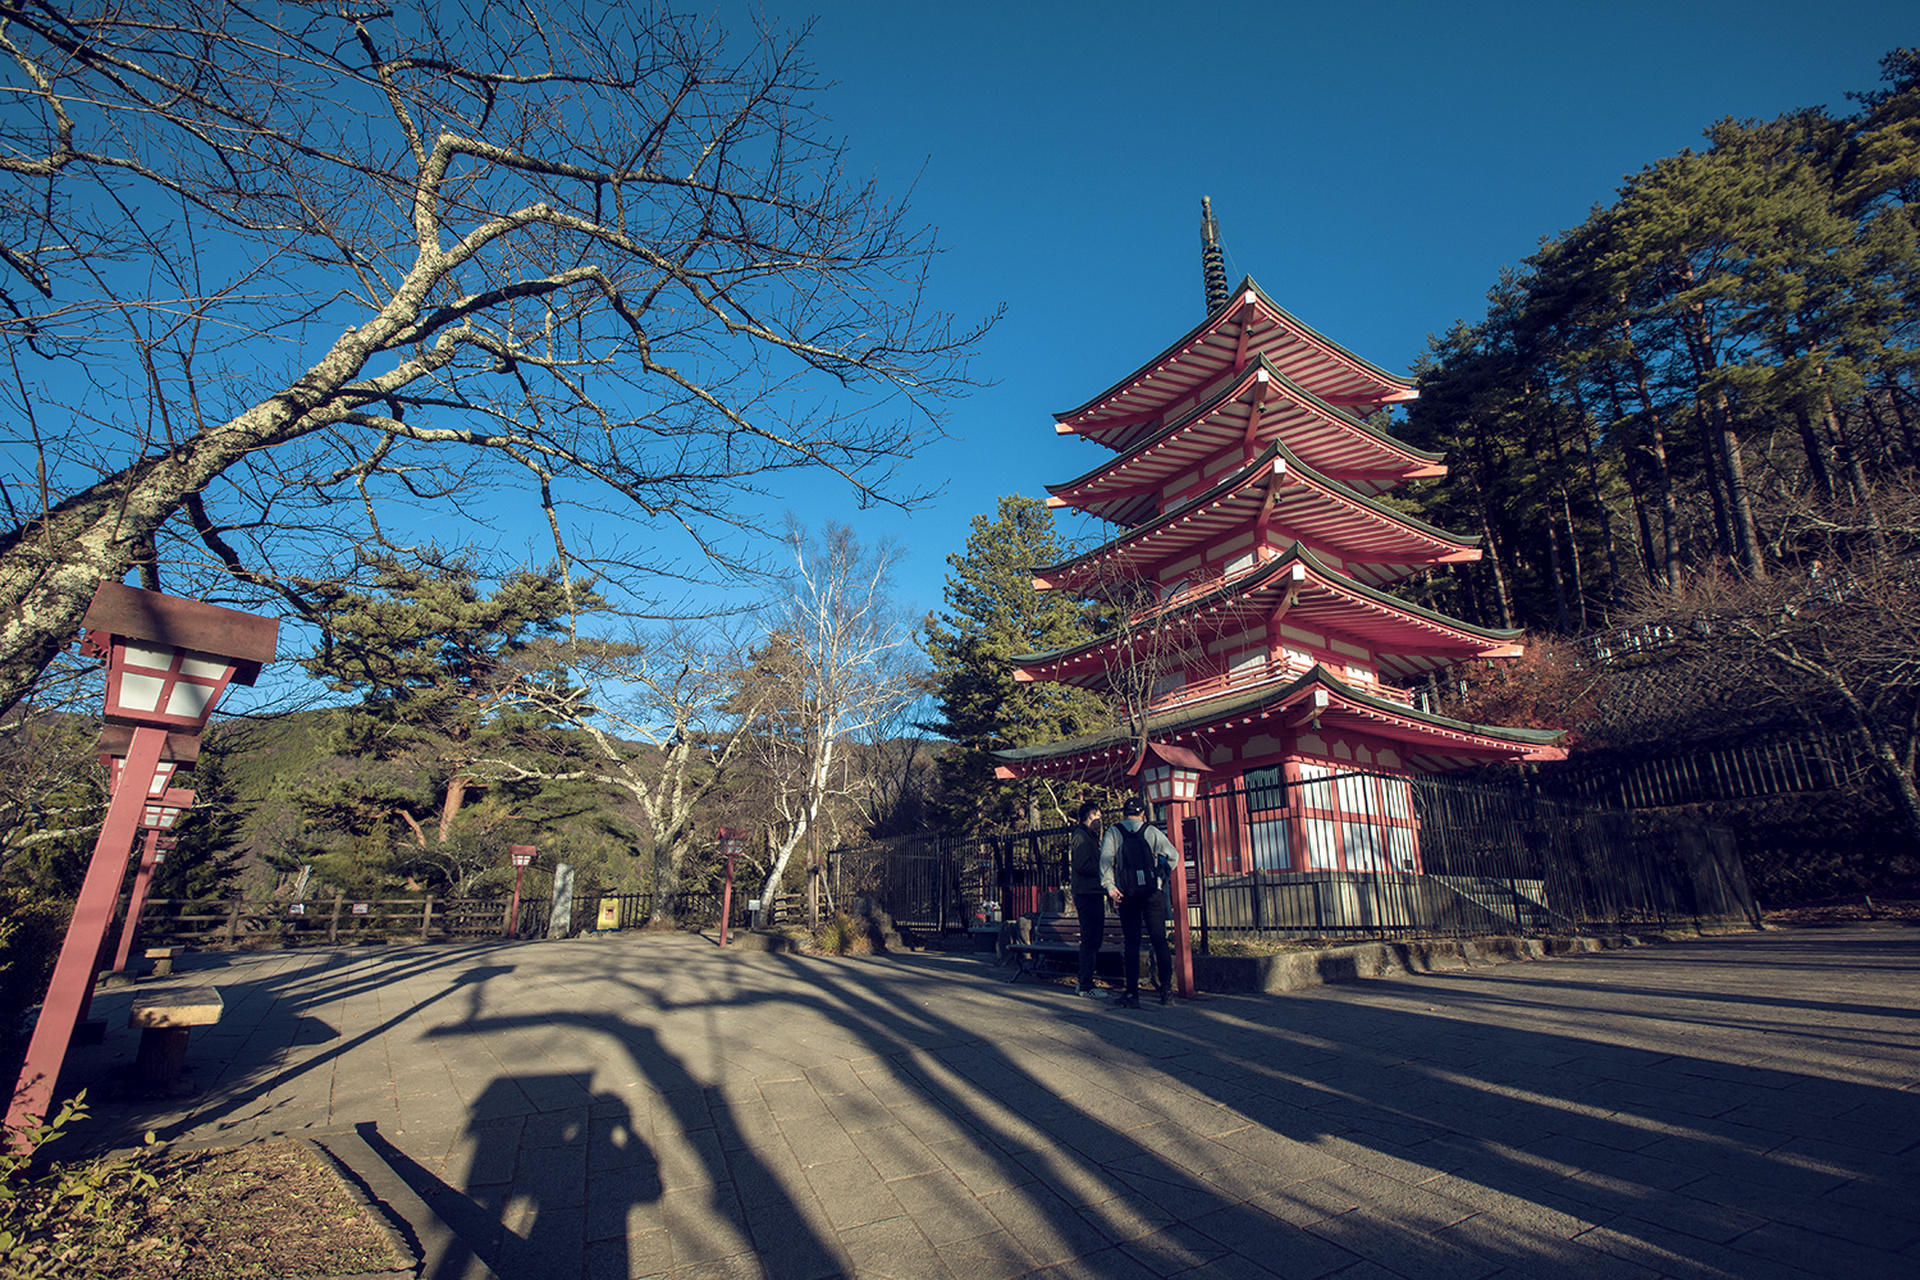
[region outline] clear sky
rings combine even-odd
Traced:
[[[915,474],[947,486],[939,501],[913,514],[846,511],[844,495],[810,482],[788,500],[802,520],[847,517],[865,536],[894,535],[907,550],[900,592],[920,608],[938,608],[948,555],[963,548],[969,519],[1011,491],[1035,496],[1110,456],[1096,446],[1054,436],[1051,416],[1102,391],[1203,318],[1198,201],[1212,197],[1231,283],[1249,274],[1297,317],[1377,365],[1405,372],[1432,333],[1483,315],[1486,290],[1548,236],[1578,223],[1631,172],[1692,144],[1720,116],[1767,118],[1812,104],[1848,111],[1847,91],[1876,87],[1883,52],[1920,41],[1920,9],[1909,0],[1614,0],[1610,3],[1359,3],[983,0],[948,6],[884,0],[771,0],[762,7],[778,23],[815,21],[810,48],[819,73],[836,84],[817,103],[887,190],[914,186],[913,209],[948,248],[935,273],[935,301],[967,322],[1006,304],[973,369],[993,384],[952,407],[950,436],[921,453]],[[746,6],[720,5],[721,21],[743,29]]]

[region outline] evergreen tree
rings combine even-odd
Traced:
[[[519,672],[514,660],[541,638],[567,632],[579,613],[603,606],[594,592],[553,572],[518,572],[487,585],[471,560],[429,552],[412,564],[389,554],[365,558],[378,584],[373,591],[327,588],[322,647],[301,665],[335,692],[360,692],[363,700],[344,716],[336,752],[354,762],[337,781],[307,790],[298,801],[323,848],[334,834],[348,839],[347,868],[353,878],[443,884],[461,892],[499,857],[491,847],[516,811],[509,795],[474,801],[490,784],[473,766],[480,758],[542,747],[526,735],[548,723],[498,696]],[[516,784],[529,793],[540,786],[534,781]]]
[[[229,781],[224,734],[217,729],[209,732],[193,769],[180,783],[195,792],[195,806],[184,815],[173,830],[174,848],[167,853],[152,882],[151,897],[166,899],[207,899],[228,895],[241,874],[245,858],[241,816]]]
[[[944,611],[928,620],[924,643],[931,660],[941,720],[930,727],[951,744],[940,756],[942,795],[934,816],[948,830],[1031,821],[1038,813],[1037,782],[999,783],[993,777],[992,751],[1059,740],[1092,730],[1107,719],[1104,701],[1091,692],[1055,684],[1015,682],[1010,659],[1017,655],[1054,649],[1089,639],[1093,633],[1083,609],[1071,597],[1034,588],[1033,572],[1067,556],[1049,510],[1042,501],[1013,495],[1000,498],[995,514],[974,516],[965,551],[949,556]],[[1057,796],[1052,808],[1066,808]]]

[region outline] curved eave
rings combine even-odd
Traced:
[[[1416,772],[1441,772],[1499,761],[1547,761],[1565,759],[1564,732],[1475,725],[1377,698],[1351,687],[1323,667],[1316,666],[1289,683],[1264,686],[1173,709],[1150,718],[1145,729],[1150,738],[1204,752],[1208,744],[1242,734],[1280,729],[1326,733],[1348,730],[1399,743],[1404,760]],[[1058,743],[994,753],[998,777],[1053,776],[1096,778],[1122,767],[1131,759],[1131,740],[1125,729],[1116,728]]]
[[[1125,423],[1144,421],[1257,354],[1267,354],[1289,377],[1336,404],[1375,406],[1418,398],[1412,380],[1395,375],[1341,347],[1282,309],[1248,276],[1223,306],[1128,377],[1083,405],[1055,418],[1063,430],[1080,433]]]
[[[1133,525],[1151,516],[1160,489],[1170,480],[1226,453],[1256,450],[1277,440],[1317,471],[1369,496],[1386,492],[1410,480],[1445,476],[1444,454],[1416,449],[1325,401],[1286,377],[1264,355],[1206,403],[1167,426],[1148,433],[1132,432],[1127,442],[1102,437],[1099,442],[1125,448],[1120,457],[1104,462],[1074,480],[1048,487],[1050,507],[1073,507],[1120,525]]]
[[[1473,658],[1518,657],[1523,630],[1481,628],[1397,598],[1359,582],[1326,565],[1308,549],[1296,546],[1278,557],[1173,606],[1163,624],[1194,635],[1280,620],[1366,644],[1376,655],[1384,674],[1405,680]],[[1094,687],[1104,682],[1108,653],[1123,635],[1115,631],[1074,646],[1011,657],[1018,680],[1059,682]]]
[[[1478,560],[1478,538],[1453,535],[1390,508],[1309,468],[1277,440],[1239,470],[1202,494],[1154,520],[1141,523],[1080,557],[1036,571],[1034,583],[1042,589],[1092,590],[1102,582],[1132,575],[1249,526],[1268,526],[1294,540],[1353,551],[1346,559],[1348,576],[1375,587],[1397,581],[1434,564]]]

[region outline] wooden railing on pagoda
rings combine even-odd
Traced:
[[[1280,683],[1294,679],[1309,669],[1311,664],[1292,659],[1270,658],[1240,665],[1228,671],[1189,682],[1154,699],[1149,709],[1159,711],[1270,683]],[[1342,671],[1342,677],[1355,687],[1388,700],[1411,706],[1415,700],[1413,690],[1368,679],[1356,678]]]

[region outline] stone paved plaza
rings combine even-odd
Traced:
[[[1912,1280],[1920,1263],[1920,930],[1862,927],[1753,934],[1125,1012],[1073,997],[1067,987],[1004,983],[1005,971],[968,954],[822,959],[720,949],[697,935],[634,934],[560,942],[196,956],[167,983],[215,983],[228,1004],[223,1023],[193,1036],[189,1095],[167,1104],[104,1103],[93,1140],[112,1146],[154,1126],[168,1139],[224,1144],[283,1134],[359,1134],[435,1213],[414,1224],[432,1279],[583,1277],[1289,1277],[1820,1277]],[[134,1053],[123,990],[96,1000],[112,1029],[103,1047],[75,1049],[67,1083],[101,1085]]]

